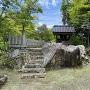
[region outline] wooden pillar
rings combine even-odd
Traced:
[[[25,33],[23,33],[22,40],[22,45],[26,45],[26,37]]]

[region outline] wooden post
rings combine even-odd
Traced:
[[[22,26],[22,37],[25,32],[24,28],[26,27],[23,25]]]

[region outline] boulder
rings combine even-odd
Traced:
[[[80,58],[80,51],[78,47],[71,46],[65,47],[67,46],[63,46],[66,48],[60,48],[62,47],[57,48],[57,49],[53,58],[50,64],[50,67],[53,68],[58,68],[63,66],[66,67],[74,67],[78,65],[81,65],[82,62]]]
[[[7,75],[3,75],[5,76],[1,76],[0,79],[0,86],[4,84],[7,79]]]
[[[90,49],[89,48],[85,49],[86,48],[82,45],[78,45],[78,46],[80,50],[80,54],[83,64],[84,65],[88,65],[89,62],[90,64]]]
[[[83,45],[77,45],[77,46],[80,50],[80,54],[81,56],[86,55],[86,53],[85,46]]]
[[[44,68],[46,66],[50,68],[59,68],[63,66],[66,67],[76,67],[74,66],[82,65],[81,55],[80,52],[81,54],[80,49],[78,46],[71,45],[67,46],[60,43],[51,43],[53,44],[48,44],[43,47],[45,49],[42,49],[46,51],[44,53],[47,58],[46,58],[44,63],[43,66]]]
[[[86,49],[86,53],[89,57],[90,56],[90,47]]]

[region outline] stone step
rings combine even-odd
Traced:
[[[42,52],[42,48],[30,48],[30,51],[35,52]]]
[[[29,54],[34,56],[37,55],[43,55],[43,52],[29,52]]]
[[[35,60],[29,61],[30,65],[32,63],[33,64],[37,63],[38,64],[43,64],[44,62],[44,60],[42,59],[37,59]]]
[[[24,73],[26,74],[22,74],[21,79],[30,78],[44,78],[46,74],[47,73]]]
[[[24,73],[32,73],[30,72],[37,73],[35,72],[40,73],[44,73],[45,72],[45,68],[23,68],[22,71]]]
[[[41,64],[34,63],[36,64],[32,63],[34,64],[25,64],[24,68],[40,68],[41,66]]]
[[[38,59],[34,60],[30,60],[24,63],[29,64],[43,64],[44,62],[44,60],[42,59]]]
[[[28,45],[27,48],[41,48],[43,46],[41,45]]]
[[[32,54],[31,59],[31,60],[35,59],[33,60],[39,59],[43,59],[44,57],[45,56],[41,55],[34,56]]]

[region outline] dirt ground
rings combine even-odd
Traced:
[[[83,68],[66,68],[58,70],[50,70],[46,72],[46,77],[44,78],[27,79],[21,79],[20,76],[21,78],[21,73],[18,72],[14,70],[13,71],[11,70],[0,70],[0,74],[6,74],[8,76],[8,80],[5,84],[0,90],[90,90],[90,65],[86,65],[88,66],[84,66]]]

